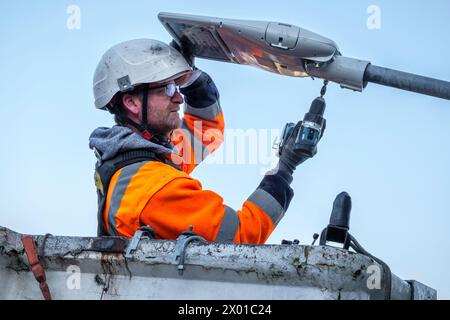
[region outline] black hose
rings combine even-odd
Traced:
[[[371,258],[382,266],[384,270],[385,281],[384,292],[384,299],[387,300],[391,300],[392,280],[392,275],[391,271],[389,267],[385,262],[378,258],[374,256],[365,250],[352,235],[349,235],[351,240],[351,244],[350,245],[355,251],[359,253],[367,256]]]
[[[369,82],[413,92],[450,100],[450,82],[440,80],[417,75],[399,71],[381,67],[369,64],[364,74],[364,83]]]

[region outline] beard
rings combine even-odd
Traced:
[[[182,124],[182,121],[180,117],[179,113],[174,111],[175,112],[170,112],[170,113],[167,119],[167,129],[171,128],[170,129],[170,131],[180,128]]]
[[[150,115],[149,117],[151,121],[149,121],[149,125],[152,130],[157,133],[161,135],[167,135],[172,131],[181,127],[182,121],[178,112],[179,111],[171,111],[173,112],[167,110],[163,113],[159,113],[158,115]]]

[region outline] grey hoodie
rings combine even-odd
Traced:
[[[168,148],[158,144],[148,141],[127,127],[116,125],[111,128],[103,127],[99,127],[93,131],[89,138],[89,147],[94,150],[94,147],[101,156],[101,160],[105,161],[115,157],[118,153],[138,149],[147,149],[159,154],[169,154],[177,150]]]

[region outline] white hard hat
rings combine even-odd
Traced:
[[[104,54],[95,71],[93,82],[93,88],[96,108],[104,110],[116,93],[129,91],[139,84],[158,82],[174,78],[192,70],[186,60],[177,50],[162,42],[150,39],[138,39],[124,42],[116,45],[110,49]]]

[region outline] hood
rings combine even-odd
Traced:
[[[94,130],[89,138],[89,148],[97,150],[101,157],[102,162],[108,160],[114,157],[119,153],[139,149],[147,149],[159,154],[165,154],[172,153],[174,150],[149,141],[145,139],[130,129],[126,127],[116,125],[111,128],[101,127]]]

